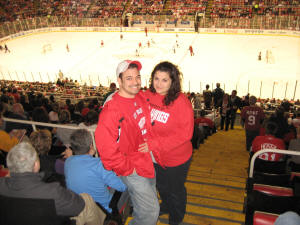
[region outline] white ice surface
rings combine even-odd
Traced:
[[[298,79],[298,85],[295,99],[300,98],[300,39],[291,37],[244,35],[203,34],[189,33],[179,33],[177,38],[175,33],[149,33],[147,38],[143,32],[131,32],[123,33],[124,39],[120,41],[120,33],[116,32],[56,32],[36,34],[12,40],[7,43],[11,53],[0,52],[0,78],[17,80],[40,81],[56,81],[59,69],[63,72],[65,76],[81,82],[96,85],[100,83],[106,86],[111,82],[116,82],[115,70],[118,63],[124,59],[139,59],[143,66],[141,73],[144,86],[148,85],[148,81],[152,70],[158,62],[168,60],[178,65],[183,74],[183,91],[201,92],[207,83],[214,87],[216,82],[220,82],[225,91],[230,93],[232,89],[237,89],[239,97],[247,94],[249,83],[249,92],[259,97],[261,81],[262,85],[261,98],[271,97],[274,81],[274,98],[283,98],[285,94],[286,83],[288,83],[286,96],[289,100],[294,96],[295,83]],[[267,63],[265,57],[267,49],[272,51],[271,63]],[[143,44],[139,57],[135,56],[139,41]],[[43,52],[43,45],[51,44],[52,51]],[[190,56],[188,49],[191,44],[196,56]],[[178,39],[179,47],[174,55],[173,49]],[[261,50],[262,54],[262,61],[258,61],[258,54]],[[148,39],[151,44],[150,48],[146,47]],[[105,43],[103,48],[100,44],[102,39]],[[67,43],[70,49],[69,53],[66,49]]]

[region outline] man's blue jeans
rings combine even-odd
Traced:
[[[296,225],[300,224],[300,216],[296,213],[290,211],[280,215],[276,220],[274,224],[275,225]]]
[[[156,225],[158,220],[159,212],[159,206],[156,189],[156,180],[154,177],[153,179],[142,177],[135,173],[128,176],[121,177],[122,181],[127,185],[129,194],[133,205],[133,216],[134,218],[130,221],[129,225]]]

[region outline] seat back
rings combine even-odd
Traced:
[[[254,166],[254,172],[268,173],[271,174],[286,174],[286,168],[287,166],[286,161],[270,161],[264,160],[257,158],[256,158]]]
[[[257,211],[261,211],[269,213],[280,214],[281,214],[287,211],[296,211],[298,199],[294,196],[281,196],[273,195],[269,193],[262,192],[257,190],[253,190],[252,192],[247,194],[245,201],[244,211],[245,213],[245,224],[252,224],[253,220],[254,212]]]
[[[5,177],[9,172],[10,171],[6,168],[3,168],[2,164],[1,166],[0,164],[0,177]]]
[[[254,172],[253,178],[253,182],[255,183],[262,184],[271,185],[275,186],[288,187],[290,186],[290,180],[291,176],[289,173],[283,174],[273,174],[258,172]]]
[[[275,222],[278,216],[277,214],[265,213],[266,212],[255,211],[253,221],[253,225],[273,225]]]
[[[23,224],[38,225],[57,225],[70,224],[70,218],[66,217],[57,216],[56,213],[55,204],[53,199],[39,199],[21,198],[9,197],[0,195],[0,225],[19,225]]]

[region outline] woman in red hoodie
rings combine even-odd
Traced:
[[[191,140],[194,126],[193,111],[192,105],[188,99],[181,91],[181,74],[176,65],[169,62],[160,62],[154,69],[151,75],[151,80],[150,89],[143,94],[150,105],[151,115],[151,120],[153,127],[154,139],[148,140],[149,149],[157,149],[160,155],[164,168],[155,163],[156,176],[157,182],[157,187],[162,201],[160,207],[160,215],[165,214],[169,214],[169,224],[175,225],[180,223],[184,217],[186,209],[186,189],[184,185],[191,160],[193,150]]]

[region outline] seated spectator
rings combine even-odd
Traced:
[[[205,133],[208,135],[212,134],[210,133],[215,133],[216,129],[214,122],[210,119],[205,117],[206,113],[205,110],[201,110],[200,113],[200,117],[196,118],[195,119],[195,124],[201,129],[200,127],[203,127],[205,129]]]
[[[40,171],[44,173],[43,181],[48,182],[58,181],[63,186],[65,186],[64,176],[57,174],[55,170],[55,163],[57,159],[57,156],[53,155],[48,155],[49,152],[51,148],[52,142],[52,136],[50,131],[45,129],[44,130],[40,130],[32,132],[30,136],[30,141],[32,145],[36,150],[39,156],[40,160]]]
[[[32,114],[32,120],[38,122],[49,123],[49,116],[47,111],[42,107],[35,107]],[[37,126],[38,129],[47,129],[51,131],[51,133],[53,129],[52,127],[44,126]]]
[[[39,173],[40,165],[39,158],[36,151],[31,144],[23,142],[17,145],[7,154],[7,163],[10,173],[10,177],[4,177],[0,178],[0,195],[19,198],[53,199],[55,202],[55,206],[57,215],[71,217],[76,220],[76,224],[79,225],[90,224],[88,225],[102,224],[105,218],[105,214],[99,208],[88,194],[78,195],[71,191],[62,187],[57,183],[44,183]]]
[[[293,118],[292,123],[292,124],[295,128],[300,127],[300,110],[299,110],[295,112],[295,118]]]
[[[299,152],[300,150],[300,125],[298,128],[297,126],[296,132],[297,134],[296,139],[293,139],[290,141],[289,148],[287,149],[297,151]],[[292,155],[291,155],[290,159],[287,160],[294,163],[290,164],[292,168],[292,171],[300,171],[300,156]],[[297,165],[293,164],[296,163]]]
[[[65,174],[67,187],[78,194],[82,193],[86,193],[90,194],[93,198],[95,202],[99,203],[109,213],[113,212],[109,205],[113,195],[111,190],[107,189],[110,187],[118,191],[122,192],[126,190],[126,187],[119,177],[112,171],[107,171],[103,166],[100,158],[93,158],[95,151],[92,144],[92,136],[88,131],[84,129],[80,129],[73,132],[70,138],[71,146],[74,155],[67,158],[65,165]]]
[[[56,134],[58,138],[63,144],[64,146],[69,147],[70,145],[70,137],[74,130],[75,129],[61,128],[57,128],[57,130]],[[72,124],[71,122],[71,118],[70,113],[68,110],[62,110],[59,115],[59,120],[60,124],[66,125],[69,126],[77,126],[76,124]]]
[[[275,123],[269,121],[266,125],[266,135],[264,136],[256,136],[252,143],[252,152],[254,153],[261,150],[266,149],[279,149],[283,150],[285,149],[285,145],[283,140],[275,137],[278,127]],[[278,153],[268,152],[269,153],[264,153],[259,155],[258,157],[263,160],[272,161],[278,161],[283,159],[283,155]]]
[[[52,111],[49,112],[49,118],[50,122],[54,123],[58,123],[59,120],[58,116],[59,110],[59,104],[56,102],[52,104]]]
[[[287,117],[285,116],[285,112],[283,107],[280,106],[276,108],[275,113],[271,115],[270,120],[271,121],[277,124],[278,128],[278,129],[275,134],[275,136],[278,138],[282,138],[282,140],[289,131],[289,126],[287,121]]]
[[[12,112],[6,113],[6,117],[19,120],[29,120],[24,110],[22,105],[19,103],[14,103],[12,107]],[[5,127],[6,132],[10,133],[13,129],[25,129],[29,135],[32,131],[32,126],[27,124],[18,123],[12,122],[6,122]]]
[[[22,137],[24,136],[25,132],[24,130],[20,130],[17,132],[13,131],[9,134],[5,131],[4,130],[0,130],[0,150],[4,151],[5,152],[9,152],[11,148],[18,144]],[[2,103],[0,103],[0,128],[2,125],[3,121],[2,117],[3,107]]]
[[[84,119],[84,122],[79,124],[79,127],[84,128],[89,128],[96,129],[98,122],[99,114],[94,110],[90,110],[87,114]]]

